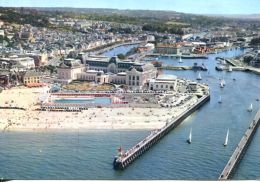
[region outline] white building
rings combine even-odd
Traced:
[[[154,79],[150,79],[149,82],[149,89],[151,90],[158,91],[156,90],[171,91],[176,91],[177,83],[177,76],[173,75],[159,75],[158,77]]]
[[[157,73],[157,69],[150,63],[141,63],[126,61],[126,62],[118,60],[114,57],[110,59],[102,57],[95,57],[97,58],[87,59],[86,62],[86,68],[76,60],[71,59],[67,59],[57,68],[58,74],[58,79],[62,82],[67,83],[71,81],[76,79],[80,80],[93,81],[97,83],[111,83],[123,85],[126,85],[130,88],[128,89],[137,90],[141,89],[147,85],[149,79],[156,78]]]
[[[63,83],[68,83],[74,80],[80,79],[79,78],[79,76],[77,76],[85,71],[85,67],[82,63],[81,65],[78,60],[70,59],[64,60],[65,63],[60,64],[57,68],[58,79],[55,81]]]
[[[7,58],[1,58],[1,60],[6,62],[7,63],[11,65],[15,65],[21,67],[25,68],[23,69],[28,69],[35,68],[35,66],[34,59],[29,57],[21,57],[15,56],[11,56]]]

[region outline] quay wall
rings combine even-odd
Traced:
[[[144,141],[143,143],[144,139],[136,145],[131,149],[125,152],[130,154],[126,156],[124,158],[116,156],[113,162],[113,166],[115,170],[123,170],[133,162],[161,139],[173,129],[177,127],[182,121],[208,101],[210,100],[210,95],[208,94],[198,99],[198,102],[182,113],[182,114],[175,118],[163,127],[155,134],[150,137],[148,136],[150,138]],[[132,153],[132,149],[134,150]]]
[[[260,111],[259,109],[256,115],[250,125],[241,139],[234,152],[231,156],[229,160],[219,177],[219,180],[224,180],[231,179],[240,162],[245,154],[247,149],[249,146],[259,126],[260,122]]]

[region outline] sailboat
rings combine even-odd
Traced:
[[[198,80],[202,80],[202,78],[200,72],[199,73],[197,79]]]
[[[222,103],[222,97],[220,95],[218,102],[218,103]]]
[[[228,128],[225,141],[223,145],[226,146],[227,146],[228,142],[229,133],[229,129]]]
[[[191,144],[192,138],[192,127],[190,130],[189,138],[187,139],[187,143]]]
[[[225,87],[226,83],[224,79],[222,79],[222,82]]]
[[[179,63],[183,63],[181,56],[180,55]]]
[[[220,85],[221,88],[224,88],[224,85],[223,80],[221,80]]]
[[[253,104],[251,103],[248,109],[247,108],[248,112],[251,112],[253,109]]]
[[[228,72],[232,72],[232,67],[230,66],[229,65]]]

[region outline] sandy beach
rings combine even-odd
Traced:
[[[26,130],[34,131],[43,130],[49,130],[53,129],[62,130],[69,129],[73,130],[104,129],[153,129],[159,128],[165,125],[167,119],[178,116],[182,112],[185,110],[185,105],[180,108],[112,108],[90,108],[81,112],[59,112],[37,111],[34,110],[40,106],[36,104],[39,102],[39,98],[43,91],[43,88],[27,88],[24,87],[20,88],[15,88],[8,90],[4,90],[0,95],[0,106],[7,106],[11,105],[24,108],[27,110],[0,109],[0,130],[10,131],[17,130],[21,131]],[[195,100],[195,98],[186,103],[186,105]]]

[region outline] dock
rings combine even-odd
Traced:
[[[198,99],[198,100],[195,104],[191,106],[185,111],[177,117],[167,121],[165,126],[159,129],[151,131],[151,133],[144,139],[127,151],[126,152],[122,151],[121,146],[119,149],[119,155],[115,157],[113,162],[113,166],[115,170],[123,170],[127,167],[139,157],[148,150],[159,141],[166,135],[175,128],[186,118],[192,113],[208,101],[210,100],[210,95],[208,92],[207,94]]]
[[[236,168],[241,160],[242,160],[243,156],[245,153],[256,132],[260,122],[260,111],[259,109],[256,115],[248,128],[240,141],[232,155],[229,160],[219,177],[219,180],[226,180],[232,178],[232,174],[233,175]]]

